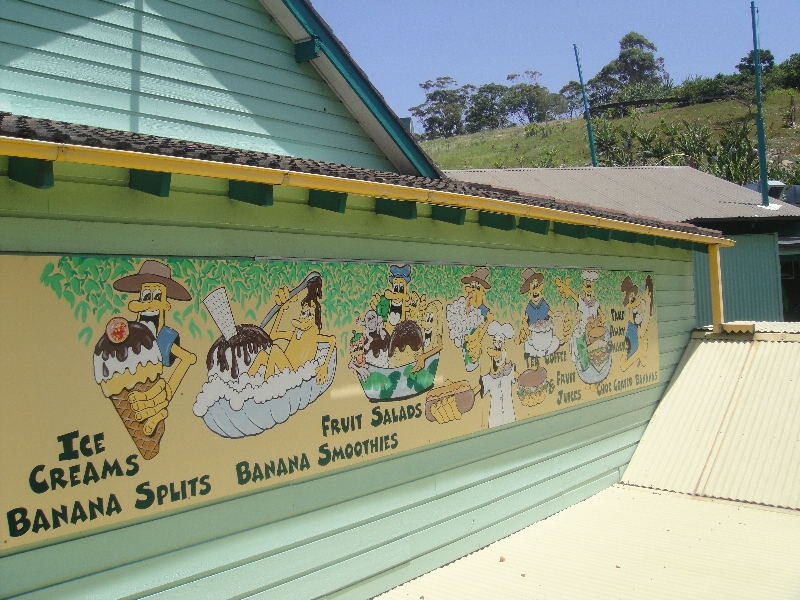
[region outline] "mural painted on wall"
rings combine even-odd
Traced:
[[[25,398],[24,411],[3,403],[0,446],[7,485],[0,488],[0,499],[6,519],[2,550],[232,495],[362,462],[629,392],[659,382],[655,279],[651,273],[594,269],[555,269],[389,263],[217,260],[168,258],[0,256],[8,284],[0,294],[1,314],[22,316],[0,324],[5,351],[0,373],[12,396]],[[48,366],[35,378],[28,377],[30,363]]]

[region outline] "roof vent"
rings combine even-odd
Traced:
[[[768,193],[769,198],[776,200],[780,198],[786,186],[783,182],[775,180],[769,180],[768,183],[769,188]],[[744,187],[760,193],[761,191],[761,185],[760,180],[756,182],[744,185]]]

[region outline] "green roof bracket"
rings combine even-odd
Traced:
[[[160,197],[169,197],[171,181],[171,173],[131,169],[130,174],[129,188]]]
[[[431,205],[431,216],[433,220],[459,225],[464,225],[466,214],[466,209],[437,205]]]
[[[528,217],[520,217],[518,225],[519,229],[543,235],[547,235],[550,230],[552,221],[548,220],[537,219]]]
[[[346,193],[333,192],[321,190],[311,189],[309,192],[309,206],[343,214],[345,212],[347,197]]]
[[[259,206],[273,206],[273,186],[271,185],[252,182],[234,180],[230,180],[229,185],[228,196],[230,199]]]
[[[407,220],[412,220],[417,218],[417,207],[416,202],[410,201],[404,201],[382,198],[376,198],[375,210],[376,214],[381,214]]]
[[[638,236],[636,233],[625,231],[616,230],[612,230],[610,239],[627,243],[636,243]]]
[[[585,226],[566,223],[555,221],[553,227],[554,234],[566,236],[579,239],[584,239],[587,235]]]
[[[486,212],[481,211],[479,214],[479,224],[482,226],[488,227],[505,231],[513,231],[517,228],[516,219],[514,215]]]
[[[638,234],[637,243],[651,246],[655,245],[655,240],[656,240],[655,236],[650,235],[646,234]]]
[[[53,161],[38,159],[10,156],[8,163],[8,177],[13,181],[39,189],[49,189],[54,186],[53,165]]]
[[[316,36],[313,36],[309,39],[301,42],[295,43],[295,59],[297,63],[302,63],[307,62],[318,57],[321,47],[320,39]]]
[[[678,240],[672,238],[660,237],[660,236],[655,238],[655,244],[659,246],[670,248],[675,248],[679,247]]]
[[[610,241],[611,237],[611,230],[597,227],[587,226],[586,229],[586,237],[603,241]]]

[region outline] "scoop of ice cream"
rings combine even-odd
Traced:
[[[273,342],[269,336],[261,328],[254,325],[243,324],[235,326],[236,332],[229,340],[221,336],[208,351],[206,364],[210,374],[215,372],[222,376],[228,377],[233,380],[239,379],[240,373],[246,373],[258,353],[262,350],[269,352]]]
[[[131,376],[135,376],[140,367],[151,365],[158,367],[156,371],[161,372],[162,357],[153,333],[146,325],[116,317],[110,321],[105,333],[98,341],[95,347],[93,361],[95,379],[98,384],[107,382],[116,376],[126,373]],[[147,372],[153,372],[154,368],[150,368]]]

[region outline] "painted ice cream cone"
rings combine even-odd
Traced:
[[[128,398],[132,392],[146,392],[157,385],[163,386],[162,372],[163,366],[161,354],[154,335],[147,325],[117,317],[109,322],[105,332],[96,345],[93,358],[95,378],[105,396],[111,400],[137,449],[145,460],[150,460],[158,454],[160,441],[164,434],[166,411],[149,436],[145,432],[146,419],[137,420]]]
[[[134,442],[141,455],[145,460],[149,460],[157,455],[160,449],[159,445],[165,431],[165,420],[160,421],[151,436],[146,435],[143,430],[143,423],[136,420],[127,398],[131,391],[145,392],[152,387],[153,382],[137,383],[131,390],[124,389],[120,394],[111,396],[110,398],[116,409],[131,438]]]

